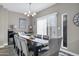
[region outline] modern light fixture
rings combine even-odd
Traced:
[[[29,3],[29,8],[28,12],[26,12],[23,14],[29,16],[27,17],[31,16],[32,16],[32,17],[36,15],[36,12],[32,12],[31,9],[31,3]]]

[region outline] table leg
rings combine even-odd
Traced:
[[[38,49],[39,51],[38,47],[35,47],[34,50],[34,56],[38,56]]]

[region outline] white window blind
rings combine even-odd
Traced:
[[[57,37],[57,13],[54,13],[48,16],[48,34],[50,37],[51,38]]]
[[[38,19],[37,22],[37,34],[43,35],[47,35],[47,20],[45,19]]]
[[[46,35],[47,35],[51,38],[57,37],[57,13],[52,13],[54,14],[50,14],[39,18],[37,18],[37,34]]]

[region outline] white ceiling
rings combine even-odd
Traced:
[[[1,4],[0,2],[0,5],[3,5],[3,7],[8,9],[8,10],[16,12],[23,13],[29,10],[29,4],[27,3],[3,3]],[[44,9],[49,7],[50,6],[56,4],[54,3],[32,3],[31,6],[31,11],[34,12],[38,12]]]

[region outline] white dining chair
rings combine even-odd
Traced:
[[[62,38],[52,38],[54,39],[50,39],[49,42],[49,50],[46,52],[40,55],[43,56],[58,56],[60,50],[61,42]]]
[[[28,52],[27,41],[25,38],[19,36],[21,44],[22,50],[22,56],[28,56]]]
[[[18,35],[16,33],[14,36],[16,49],[18,55],[21,55],[21,43]]]

